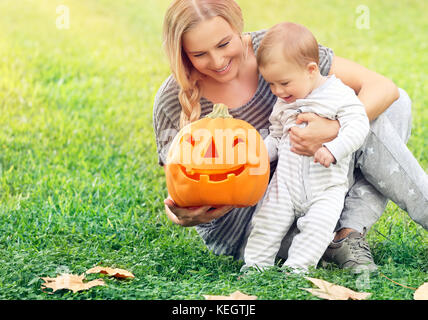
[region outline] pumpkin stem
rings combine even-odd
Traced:
[[[228,108],[225,104],[219,103],[213,105],[213,111],[205,117],[208,118],[233,118],[233,116],[229,114],[228,109]]]

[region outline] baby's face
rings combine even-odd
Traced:
[[[283,100],[287,103],[291,103],[299,99],[305,98],[313,89],[313,79],[311,78],[309,70],[289,61],[285,61],[283,54],[279,52],[273,52],[271,55],[271,59],[267,65],[260,68],[260,72],[264,78],[269,83],[270,88],[274,95]]]

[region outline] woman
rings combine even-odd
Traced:
[[[248,121],[265,137],[268,133],[269,123],[268,119],[276,99],[265,80],[258,73],[255,53],[266,31],[243,34],[243,22],[240,7],[232,0],[174,0],[167,11],[164,22],[164,42],[172,73],[159,90],[155,98],[153,119],[160,165],[164,165],[169,146],[176,132],[187,123],[197,120],[211,111],[213,103],[221,102],[229,106],[232,116]],[[354,90],[365,106],[367,114],[371,122],[371,131],[363,147],[355,153],[354,161],[355,171],[349,174],[351,187],[346,200],[335,238],[325,258],[336,262],[342,267],[348,267],[356,271],[377,269],[363,236],[381,215],[389,198],[408,212],[415,221],[428,229],[428,214],[423,212],[428,205],[428,186],[426,175],[405,145],[410,134],[411,114],[411,103],[406,93],[396,87],[392,81],[351,61],[335,56],[331,49],[320,46],[320,68],[323,75],[334,74]],[[247,236],[254,207],[244,208],[220,207],[178,208],[169,197],[165,201],[166,214],[174,223],[184,226],[194,226],[209,248],[217,254],[227,254],[241,259]],[[309,113],[300,115],[299,122],[308,122],[306,128],[292,128],[290,135],[293,152],[310,156],[325,142],[332,140],[338,133],[340,127],[337,121],[328,120]],[[285,237],[279,256],[285,257],[290,237],[299,230],[295,230]],[[400,186],[393,183],[400,178]],[[270,163],[273,170],[277,163]]]

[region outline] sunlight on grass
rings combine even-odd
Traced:
[[[241,281],[237,280],[241,263],[224,256],[218,257],[208,251],[194,229],[175,226],[163,215],[163,200],[166,194],[163,172],[158,165],[152,125],[152,104],[157,90],[170,71],[162,47],[161,35],[163,15],[170,1],[165,0],[86,1],[22,0],[2,0],[0,7],[0,299],[203,299],[202,294],[227,294],[239,290],[267,299],[313,299],[311,295],[297,288],[309,286],[302,277],[292,277],[285,282],[282,274],[273,272]],[[428,22],[420,12],[427,12],[428,4],[423,1],[370,1],[370,29],[356,28],[358,1],[318,1],[238,0],[243,10],[246,31],[268,28],[276,22],[287,20],[306,24],[323,44],[332,48],[336,54],[353,60],[392,79],[408,92],[413,102],[413,131],[408,146],[424,168],[428,169],[428,110],[427,36]],[[428,234],[394,204],[390,203],[386,212],[368,235],[377,262],[384,273],[400,282],[415,286],[427,280]],[[63,267],[77,273],[101,263],[130,270],[137,276],[132,283],[107,281],[107,286],[76,294],[64,291],[49,295],[40,290],[40,276],[54,276]],[[411,291],[397,286],[379,276],[371,276],[369,289],[375,293],[371,299],[411,299]],[[330,266],[312,271],[313,275],[355,289],[358,279],[346,272]],[[55,9],[64,4],[70,12],[69,29],[59,29],[56,24],[60,14]]]

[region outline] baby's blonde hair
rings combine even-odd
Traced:
[[[307,66],[308,63],[313,62],[319,64],[319,49],[317,41],[313,34],[305,27],[296,23],[284,22],[275,25],[271,28],[270,28],[261,42],[257,54],[257,61],[258,67],[262,67],[270,62],[270,56],[274,48],[280,47],[285,59],[303,67]]]
[[[226,20],[234,31],[241,35],[243,30],[243,21],[241,9],[234,0],[174,0],[169,7],[165,15],[163,29],[163,42],[166,53],[170,63],[171,72],[180,86],[179,99],[182,109],[180,117],[180,127],[199,119],[201,112],[201,107],[200,103],[201,93],[200,87],[198,83],[198,78],[194,76],[193,67],[191,63],[183,49],[182,40],[184,34],[196,26],[199,22],[219,16]]]

